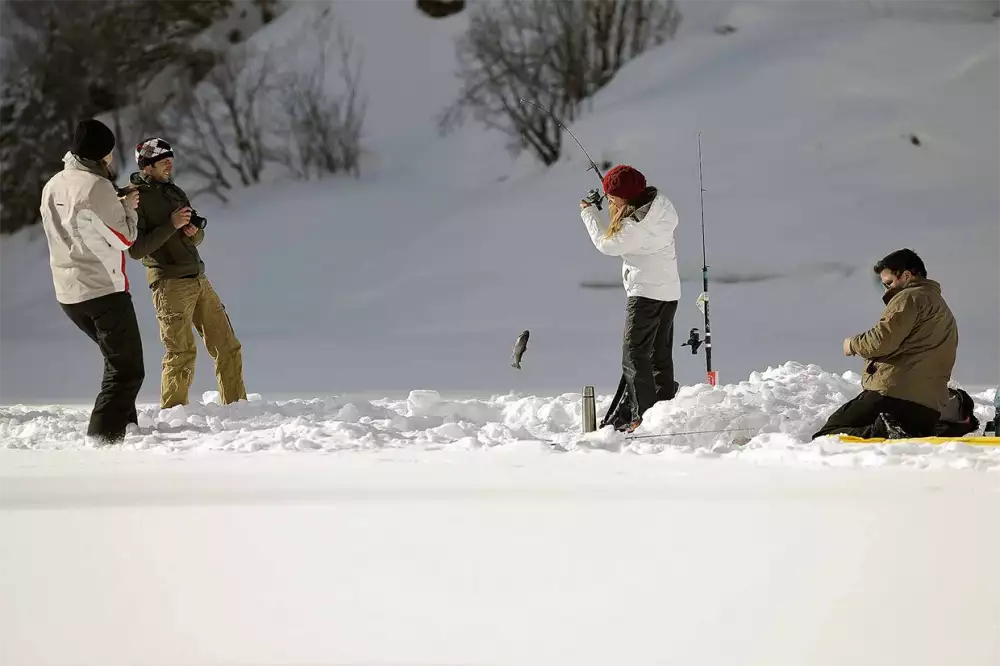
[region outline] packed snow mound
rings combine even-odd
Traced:
[[[844,444],[833,438],[809,441],[831,412],[860,391],[859,378],[855,373],[831,374],[814,365],[791,362],[751,375],[747,381],[714,387],[705,384],[683,387],[673,401],[658,403],[646,413],[643,425],[629,438],[608,428],[582,435],[581,429],[582,398],[579,393],[545,396],[509,394],[483,399],[450,400],[429,389],[412,390],[405,400],[387,399],[367,400],[344,397],[267,401],[257,393],[244,402],[220,406],[217,391],[205,392],[200,403],[164,409],[148,405],[139,407],[139,424],[127,436],[123,448],[178,453],[205,451],[253,452],[258,451],[379,451],[384,449],[534,451],[546,454],[607,452],[725,457],[763,463],[794,464],[984,468],[1000,467],[1000,447],[976,447],[957,442],[945,445],[904,442],[868,445]],[[7,448],[54,449],[88,448],[84,434],[90,410],[63,406],[35,407],[17,406],[0,408],[0,439]],[[992,418],[993,389],[974,396],[980,420]],[[598,412],[604,414],[612,396],[604,394],[597,399]]]

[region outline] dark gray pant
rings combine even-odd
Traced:
[[[620,427],[635,421],[657,401],[673,399],[680,385],[675,381],[672,355],[673,333],[673,321],[677,307],[677,301],[662,301],[641,297],[628,297],[626,308],[626,319],[623,339],[622,374],[618,390],[600,427],[610,424]]]
[[[887,434],[877,421],[879,416],[883,412],[894,418],[907,433],[915,438],[935,435],[935,427],[940,416],[939,412],[928,407],[910,401],[884,396],[877,392],[864,390],[858,396],[844,404],[830,416],[822,428],[813,435],[813,439],[832,434],[843,434],[864,438],[886,438]]]
[[[112,294],[74,304],[61,304],[62,309],[78,328],[97,344],[104,358],[104,370],[101,388],[91,414],[87,434],[111,442],[122,441],[128,423],[137,423],[136,398],[144,379],[143,353],[139,329],[130,293],[117,292]]]

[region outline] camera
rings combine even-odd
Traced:
[[[199,214],[192,207],[190,210],[190,218],[189,223],[195,227],[199,229],[204,229],[207,223],[207,219]]]

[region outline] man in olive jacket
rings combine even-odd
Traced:
[[[838,409],[814,437],[840,433],[868,438],[898,438],[931,436],[949,397],[948,385],[955,362],[959,337],[957,324],[941,293],[940,284],[927,278],[925,265],[913,250],[903,249],[890,254],[875,265],[874,270],[879,276],[886,291],[883,297],[885,308],[879,322],[869,331],[843,341],[846,356],[860,356],[868,361],[863,374],[861,394]]]
[[[197,247],[203,241],[205,220],[192,210],[187,196],[171,179],[174,153],[167,142],[159,138],[149,138],[137,144],[135,155],[140,171],[130,175],[130,182],[139,189],[138,236],[128,252],[133,259],[141,259],[146,269],[165,353],[162,363],[160,408],[188,404],[188,392],[194,376],[196,345],[192,328],[197,330],[213,360],[222,404],[227,404],[246,398],[243,376],[241,344],[234,332],[223,304],[207,278]]]

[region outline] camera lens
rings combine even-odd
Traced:
[[[199,229],[204,229],[207,223],[207,219],[193,211],[192,212],[190,218],[190,223],[194,226]]]

